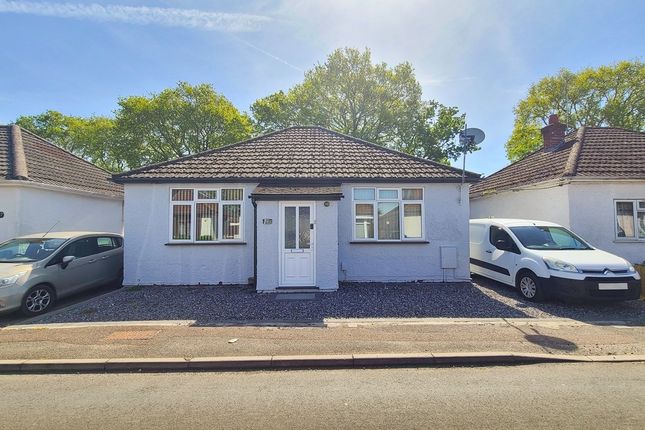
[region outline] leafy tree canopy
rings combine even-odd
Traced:
[[[539,148],[542,143],[540,129],[546,125],[550,114],[557,113],[562,122],[573,128],[584,126],[611,126],[643,131],[645,127],[645,64],[640,61],[623,61],[614,65],[595,68],[588,68],[575,73],[563,68],[556,76],[546,77],[530,87],[528,94],[515,108],[515,125],[511,136],[506,145],[507,156],[511,161],[515,161]]]
[[[247,115],[240,112],[223,96],[217,93],[210,84],[192,86],[181,81],[176,87],[148,96],[132,96],[119,99],[114,118],[95,116],[86,118],[64,115],[55,111],[48,111],[40,115],[19,117],[15,123],[94,163],[100,167],[116,172],[191,154],[248,138],[252,133],[252,125]]]
[[[444,162],[459,155],[461,149],[456,145],[454,137],[463,126],[465,117],[454,107],[446,107],[435,101],[422,99],[422,89],[409,62],[390,67],[385,63],[373,64],[369,50],[361,51],[349,48],[335,50],[323,64],[319,64],[305,74],[304,80],[286,92],[280,91],[258,100],[251,106],[256,128],[259,132],[268,132],[295,125],[320,125],[359,138],[419,156]]]

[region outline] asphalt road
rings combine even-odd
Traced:
[[[0,375],[0,407],[1,427],[5,430],[31,428],[68,429],[259,428],[302,428],[477,428],[481,429],[526,428],[642,429],[645,422],[645,363],[584,363],[497,367],[350,370],[219,373],[115,374],[71,375]]]

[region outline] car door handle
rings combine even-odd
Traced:
[[[101,257],[101,260],[105,260],[109,258],[108,256],[105,256]]]
[[[97,261],[96,259],[91,259],[93,260],[89,260],[88,263],[89,264],[91,264]]]
[[[491,250],[487,250],[484,252],[491,254],[494,252]]]

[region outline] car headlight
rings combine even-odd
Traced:
[[[552,258],[544,257],[543,259],[546,265],[549,269],[554,270],[566,272],[574,272],[578,273],[579,271],[574,265],[564,262],[564,261]]]
[[[0,288],[7,287],[11,286],[17,282],[20,277],[25,273],[27,272],[21,272],[23,273],[19,273],[6,277],[0,277]]]

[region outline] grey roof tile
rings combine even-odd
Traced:
[[[492,174],[471,187],[471,198],[485,194],[508,190],[549,180],[577,177],[588,177],[614,179],[645,179],[645,133],[618,128],[606,127],[582,127],[566,136],[564,143],[556,148],[548,149],[541,148],[518,161]]]
[[[434,162],[411,156],[320,127],[292,127],[227,146],[182,158],[137,169],[113,176],[117,182],[177,182],[196,181],[287,180],[294,181],[315,179],[320,180],[328,179],[353,181],[366,180],[392,181],[396,180],[429,182],[455,182],[461,179],[461,170]],[[476,181],[479,175],[467,171],[466,180],[470,182]]]
[[[101,169],[89,162],[72,154],[36,135],[24,129],[21,129],[23,148],[26,161],[29,181],[37,183],[59,186],[85,192],[96,193],[113,197],[122,197],[123,193],[122,185],[113,182],[109,172]],[[13,180],[10,153],[10,126],[0,126],[0,180]]]

